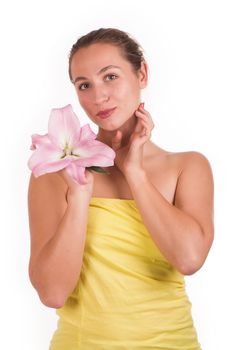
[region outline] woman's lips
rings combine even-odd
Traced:
[[[97,116],[98,116],[103,119],[105,119],[109,117],[114,111],[116,108],[115,106],[114,108],[102,111],[98,113],[97,112]]]

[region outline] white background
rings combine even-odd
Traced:
[[[78,37],[101,27],[114,27],[127,31],[139,41],[144,48],[150,71],[150,83],[143,96],[146,108],[150,111],[156,126],[152,134],[152,140],[163,148],[173,151],[196,150],[206,155],[212,165],[215,183],[215,241],[205,264],[199,272],[186,278],[187,290],[192,303],[194,321],[203,350],[221,350],[230,348],[230,335],[231,289],[229,284],[230,272],[230,211],[228,205],[230,201],[230,131],[228,124],[231,114],[230,94],[231,90],[231,1],[184,0],[100,1],[25,1],[27,0],[0,2],[0,37],[1,62],[0,67],[1,117],[1,177],[0,226],[1,252],[0,256],[1,280],[1,349],[46,350],[56,325],[55,310],[44,306],[40,301],[28,278],[28,266],[30,246],[27,207],[27,189],[30,172],[26,163],[31,153],[29,149],[32,133],[46,134],[50,109],[71,103],[83,126],[90,121],[79,106],[75,92],[68,78],[68,52]],[[93,130],[98,130],[89,122]]]

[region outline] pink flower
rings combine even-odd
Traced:
[[[55,172],[65,168],[69,175],[72,176],[73,180],[81,184],[86,184],[85,169],[86,168],[101,172],[106,172],[101,167],[105,167],[114,165],[115,151],[107,145],[97,140],[95,140],[97,135],[91,130],[89,124],[87,124],[81,127],[78,119],[72,109],[70,104],[64,107],[52,109],[48,124],[48,133],[44,135],[33,134],[31,137],[32,139],[32,143],[30,149],[34,151],[28,162],[28,167],[33,173],[35,177],[48,173]]]

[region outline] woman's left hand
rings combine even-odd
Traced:
[[[116,153],[115,164],[125,176],[127,171],[131,171],[143,169],[143,147],[146,142],[150,139],[152,129],[154,128],[154,124],[151,117],[150,113],[144,109],[144,105],[143,102],[135,112],[135,116],[137,117],[137,123],[133,132],[130,137],[127,145],[122,147],[121,146],[122,136],[123,136],[121,131],[117,130],[115,135],[112,139],[112,147]]]

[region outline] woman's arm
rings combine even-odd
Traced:
[[[173,205],[167,201],[150,181],[144,170],[130,169],[125,175],[135,200],[144,222],[153,239],[164,256],[182,273],[186,275],[194,274],[203,264],[213,241],[214,234],[213,221],[213,178],[211,168],[207,159],[201,154],[197,152],[188,152],[183,167],[178,179],[175,195],[175,203]]]
[[[81,269],[85,242],[88,210],[89,202],[91,194],[83,191],[77,191],[66,200],[67,187],[64,181],[56,172],[52,174],[46,174],[37,178],[31,175],[28,194],[29,221],[31,238],[31,253],[29,267],[29,274],[31,282],[37,291],[42,302],[47,306],[55,308],[62,307],[68,297],[75,287],[79,277]]]

